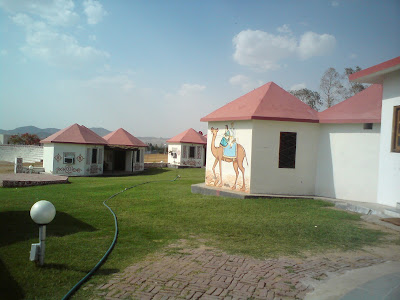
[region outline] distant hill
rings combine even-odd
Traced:
[[[32,134],[36,134],[41,140],[55,133],[61,129],[54,128],[46,128],[42,129],[34,126],[24,126],[20,127],[10,130],[6,130],[0,129],[0,134],[8,134],[10,135],[27,133]],[[169,138],[165,138],[159,137],[160,138],[152,137],[136,137],[147,144],[150,143],[154,145],[163,146]],[[112,131],[100,127],[90,128],[90,129],[100,136],[105,136]]]

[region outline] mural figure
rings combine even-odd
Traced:
[[[243,183],[240,189],[241,191],[245,191],[245,169],[243,165],[244,158],[246,157],[247,164],[248,164],[247,157],[244,149],[242,145],[236,143],[235,133],[233,127],[233,123],[230,131],[227,124],[224,135],[220,142],[220,146],[216,148],[215,143],[216,137],[219,130],[218,128],[211,128],[212,135],[211,150],[212,153],[215,158],[215,161],[212,168],[215,180],[214,185],[220,187],[223,185],[222,178],[222,161],[228,162],[232,162],[234,170],[236,174],[235,182],[231,189],[235,190],[239,173],[239,168],[242,173],[243,177]],[[220,174],[220,178],[218,181],[215,171],[215,167],[218,162],[219,164]]]

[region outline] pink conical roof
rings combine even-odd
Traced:
[[[317,112],[297,98],[274,83],[270,82],[242,96],[218,109],[201,119],[201,121],[223,121],[246,120],[256,119],[265,120],[291,121],[298,122],[307,122],[318,123],[318,116]]]
[[[207,139],[202,135],[198,132],[191,128],[183,132],[168,140],[167,139],[167,143],[183,143],[202,144],[207,144]]]
[[[138,139],[122,128],[120,128],[103,137],[108,143],[110,145],[128,146],[133,147],[147,147],[147,145],[140,140]]]
[[[381,84],[375,84],[371,86],[353,96],[319,113],[320,123],[380,123],[381,121],[382,95],[383,89]]]
[[[94,132],[86,127],[75,123],[75,124],[63,129],[44,139],[39,142],[44,143],[64,143],[85,144],[89,144],[104,145],[108,143],[105,140]]]

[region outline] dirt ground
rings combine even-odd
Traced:
[[[168,161],[168,154],[145,154],[144,158],[144,162],[147,163],[161,162],[167,163]]]

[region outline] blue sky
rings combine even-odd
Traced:
[[[273,81],[284,88],[305,87],[318,91],[321,76],[327,68],[333,67],[342,72],[345,67],[368,67],[400,55],[400,1],[140,1],[0,0],[0,129],[9,129],[29,125],[62,128],[77,123],[90,127],[102,127],[112,130],[122,127],[136,136],[171,137],[191,127],[197,130],[206,130],[206,123],[199,122],[200,118],[262,84]]]

